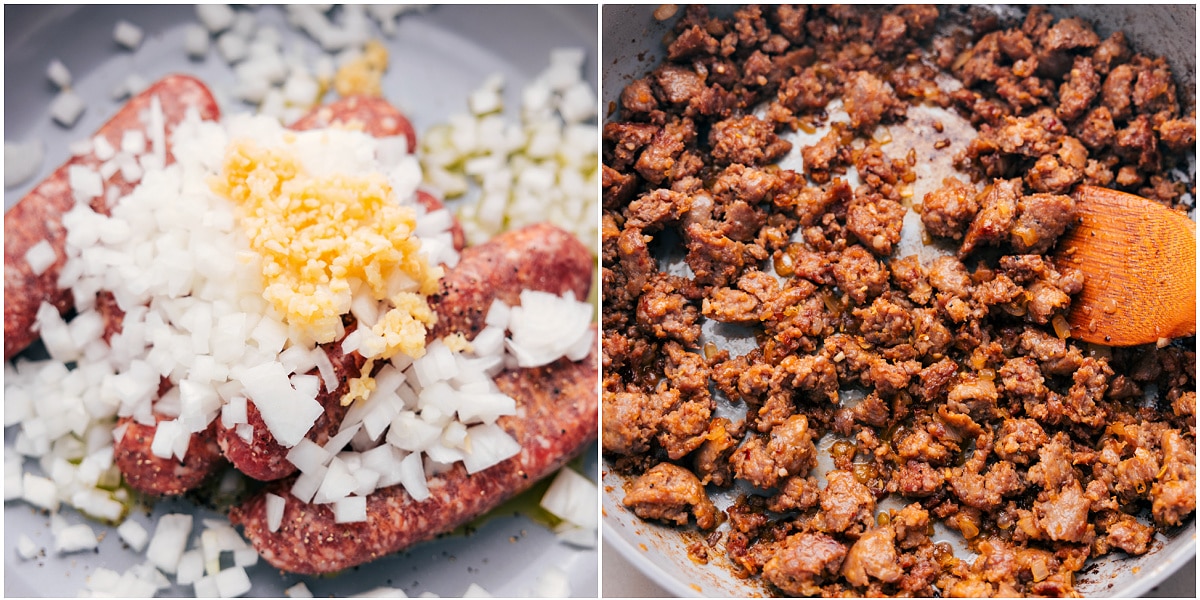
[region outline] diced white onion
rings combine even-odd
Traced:
[[[58,509],[59,503],[57,486],[49,479],[25,472],[22,483],[23,497],[30,504],[52,512]]]
[[[382,587],[377,587],[362,593],[351,595],[350,598],[408,598],[407,594],[400,588]]]
[[[248,575],[243,567],[235,566],[220,571],[215,577],[215,583],[219,597],[224,598],[230,598],[239,597],[250,591],[252,586]]]
[[[151,446],[151,453],[158,458],[171,459],[176,453],[177,448],[182,445],[185,451],[190,440],[191,433],[184,428],[182,423],[178,419],[159,421],[156,427],[155,433]]]
[[[398,480],[413,499],[417,501],[423,501],[431,495],[426,481],[425,472],[420,453],[414,452],[404,457],[397,466],[397,476]]]
[[[335,523],[341,523],[363,522],[367,521],[366,502],[367,498],[359,496],[349,496],[336,500],[333,504],[333,510],[335,517]]]
[[[21,534],[18,540],[17,547],[17,552],[20,557],[27,560],[34,558],[38,553],[39,549],[32,539],[25,534]]]
[[[103,194],[104,189],[102,176],[97,171],[81,165],[71,165],[68,169],[68,182],[77,201],[85,203]]]
[[[249,397],[253,400],[267,427],[278,442],[285,447],[292,447],[303,438],[315,421],[325,410],[314,398],[302,395],[293,388],[283,367],[277,363],[264,363],[243,371],[235,377],[241,381]]]
[[[571,293],[564,297],[532,290],[526,290],[521,293],[521,305],[512,309],[509,321],[509,329],[512,333],[507,346],[517,357],[520,367],[538,367],[557,360],[572,350],[578,351],[580,337],[587,336],[591,341],[590,331],[593,309],[590,304],[575,301]]]
[[[234,426],[248,422],[247,409],[247,401],[245,397],[240,396],[236,396],[222,406],[221,413],[222,425],[227,428],[233,428]]]
[[[207,575],[195,581],[193,585],[194,596],[198,598],[214,598],[219,597],[219,591],[216,584],[216,579],[215,575]]]
[[[77,552],[96,548],[99,542],[93,529],[86,524],[77,524],[65,528],[55,534],[55,551],[61,554]]]
[[[154,565],[164,572],[172,574],[176,573],[178,564],[192,530],[192,515],[188,514],[173,513],[159,516],[154,535],[151,539],[147,551],[147,556]]]
[[[571,597],[570,580],[566,573],[560,568],[553,566],[548,566],[538,578],[533,591],[532,597],[549,598],[562,598]]]
[[[303,438],[289,450],[286,458],[302,472],[308,473],[313,472],[326,465],[333,455],[326,449],[307,438]]]
[[[205,562],[203,552],[198,549],[193,549],[187,551],[182,554],[177,566],[176,579],[177,583],[181,585],[189,585],[194,584],[205,575]]]
[[[555,516],[584,528],[594,529],[598,527],[598,501],[597,486],[589,479],[569,468],[561,468],[540,502],[540,506]]]
[[[114,31],[114,39],[117,43],[126,48],[132,50],[137,48],[140,44],[143,38],[143,31],[135,25],[124,20],[119,20],[115,26]]]
[[[298,582],[298,583],[284,590],[285,597],[293,598],[313,598],[313,595],[304,582]]]
[[[4,159],[4,173],[5,187],[9,188],[22,184],[35,176],[41,168],[44,155],[44,146],[40,139],[30,141],[26,143],[19,143],[6,140],[4,146],[5,150]]]
[[[82,98],[72,90],[68,89],[59,92],[51,103],[49,110],[52,118],[61,125],[65,127],[72,127],[77,121],[84,110],[85,104]]]
[[[232,64],[242,60],[246,57],[248,50],[246,42],[242,37],[231,31],[220,35],[217,39],[217,48],[222,57],[227,63]]]
[[[301,501],[307,503],[311,501],[323,482],[327,469],[326,467],[320,467],[308,472],[302,472],[295,480],[290,490],[291,494]]]
[[[56,260],[56,256],[53,248],[47,240],[42,240],[35,244],[25,253],[24,257],[34,275],[39,276],[43,274]]]
[[[235,13],[229,4],[198,4],[196,7],[197,16],[199,20],[209,32],[216,34],[228,29],[233,24],[235,17]]]
[[[331,460],[320,485],[311,502],[319,504],[334,502],[349,495],[358,485],[357,480],[347,467],[344,461],[336,457]]]
[[[185,27],[184,34],[184,48],[189,57],[196,59],[202,59],[207,55],[210,45],[209,31],[202,26],[197,24],[190,24]],[[199,5],[198,10],[202,7],[211,5]]]
[[[274,532],[278,531],[282,521],[286,501],[283,497],[268,492],[265,497],[265,508],[268,527],[269,531]]]
[[[555,528],[556,538],[563,543],[580,548],[586,549],[595,548],[597,544],[597,533],[595,529],[580,527],[569,522],[564,522]]]
[[[465,452],[463,462],[468,473],[473,474],[499,463],[520,453],[521,445],[497,424],[483,424],[471,427],[468,431],[469,441],[469,451]]]
[[[487,590],[475,583],[471,583],[463,594],[462,598],[490,598],[494,596],[487,591]]]
[[[72,81],[70,72],[64,64],[57,57],[50,62],[47,68],[47,77],[60,89],[69,87]]]

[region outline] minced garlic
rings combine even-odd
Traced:
[[[456,332],[447,335],[442,338],[443,343],[453,352],[464,352],[473,351],[472,345],[461,332]]]
[[[376,387],[376,383],[370,374],[374,367],[374,360],[367,360],[362,369],[359,377],[348,380],[349,387],[347,393],[341,398],[340,403],[343,406],[348,406],[358,399],[367,400]]]
[[[430,266],[419,252],[420,240],[412,236],[415,226],[415,212],[396,203],[387,180],[382,174],[310,176],[296,157],[285,150],[260,148],[253,140],[235,140],[228,146],[220,177],[214,183],[214,189],[238,206],[240,223],[250,239],[250,247],[261,256],[265,298],[279,311],[290,325],[299,327],[319,343],[333,342],[342,332],[341,316],[350,311],[354,281],[360,281],[376,301],[388,301],[391,306],[371,328],[361,353],[369,358],[389,358],[399,352],[415,357],[423,356],[426,331],[436,320],[424,297],[435,292],[443,269]],[[394,290],[397,273],[409,278],[405,290]]]
[[[389,59],[387,50],[378,40],[370,40],[366,44],[362,55],[350,61],[336,71],[334,78],[334,88],[340,96],[345,97],[356,95],[382,96],[382,77],[387,68]]]

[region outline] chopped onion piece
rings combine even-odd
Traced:
[[[306,473],[315,471],[325,466],[333,456],[331,452],[307,438],[303,438],[287,452],[287,459],[301,471]]]
[[[548,566],[538,579],[533,592],[533,597],[550,598],[563,598],[570,597],[570,582],[569,578],[565,572],[557,567],[553,566]]]
[[[164,572],[172,574],[176,573],[177,567],[192,530],[192,516],[188,514],[177,514],[173,513],[159,517],[154,535],[147,549],[147,555],[152,563]]]
[[[408,411],[403,411],[393,419],[386,438],[388,443],[402,450],[413,452],[425,450],[434,444],[441,434],[441,427],[427,422],[415,413]]]
[[[362,593],[351,595],[350,598],[408,598],[407,594],[402,589],[387,587],[377,587]]]
[[[264,363],[243,371],[235,377],[243,383],[247,393],[254,402],[266,425],[278,442],[285,447],[291,447],[298,443],[307,433],[315,421],[325,410],[314,398],[302,395],[293,388],[284,369],[278,362],[274,363]]]
[[[323,447],[326,452],[331,455],[335,455],[343,449],[350,441],[362,425],[354,425],[342,429],[339,433],[329,439]]]
[[[340,458],[334,457],[326,470],[320,486],[311,501],[318,504],[334,502],[349,495],[358,485],[357,480]]]
[[[155,433],[151,446],[151,453],[158,458],[169,459],[178,454],[177,449],[182,445],[185,453],[190,440],[191,433],[184,428],[182,423],[178,419],[158,421]]]
[[[5,141],[4,166],[4,179],[6,188],[17,186],[33,178],[41,168],[44,156],[44,148],[41,140],[32,140],[26,143],[20,143]]]
[[[39,276],[43,274],[56,260],[56,255],[53,248],[47,240],[42,240],[35,244],[25,253],[24,257],[34,275]]]
[[[301,501],[307,503],[311,501],[323,482],[327,469],[326,467],[321,467],[308,472],[303,472],[296,479],[289,492]]]
[[[194,582],[194,596],[198,598],[212,598],[219,597],[219,591],[217,587],[215,575],[209,575],[200,578]]]
[[[398,480],[414,500],[421,501],[427,499],[430,495],[426,480],[423,464],[420,453],[415,452],[406,456],[398,465]]]
[[[569,522],[563,522],[560,526],[555,528],[556,537],[560,541],[569,545],[581,548],[588,549],[596,547],[597,543],[597,533],[595,529],[580,527]]]
[[[68,88],[71,84],[71,74],[65,65],[57,57],[51,61],[47,68],[47,76],[59,89]]]
[[[27,560],[34,558],[38,554],[39,550],[37,546],[30,537],[24,534],[21,534],[18,540],[17,547],[17,552],[20,557]]]
[[[181,555],[178,565],[176,575],[176,580],[179,585],[187,585],[194,584],[205,576],[205,562],[203,552],[199,549],[193,549],[185,552]]]
[[[248,423],[247,406],[247,401],[245,397],[240,396],[236,396],[223,405],[221,412],[222,425],[227,428],[231,428],[239,424]]]
[[[55,534],[55,551],[61,554],[90,550],[97,547],[99,542],[93,529],[84,523],[67,527]]]
[[[23,477],[22,485],[23,497],[26,501],[38,507],[52,512],[57,510],[59,506],[58,491],[57,487],[52,480],[34,475],[26,472]]]
[[[494,596],[485,589],[475,583],[471,583],[463,594],[462,598],[490,598]]]
[[[473,474],[499,463],[520,453],[521,445],[497,424],[483,424],[471,427],[468,431],[468,446],[469,450],[464,453],[463,463],[468,473]]]
[[[252,586],[249,578],[244,568],[239,566],[235,566],[230,568],[222,570],[215,576],[215,583],[219,597],[226,598],[240,597],[250,590]]]
[[[509,330],[513,333],[507,346],[517,356],[519,367],[539,367],[559,359],[576,346],[581,336],[589,334],[593,310],[589,304],[576,301],[570,291],[565,298],[539,291],[525,290],[520,295],[521,305],[512,309],[509,321]]]
[[[286,503],[286,499],[273,493],[267,493],[265,497],[265,505],[268,527],[269,531],[274,532],[278,531],[281,524]]]
[[[585,528],[594,529],[598,527],[598,511],[597,486],[590,480],[569,468],[561,468],[540,502],[540,506],[557,517]]]
[[[298,583],[284,590],[285,597],[293,598],[313,598],[313,595],[304,582],[298,582]]]
[[[50,104],[50,114],[54,121],[65,127],[72,127],[77,121],[84,110],[85,106],[83,99],[77,94],[69,89],[60,92]]]
[[[216,34],[221,32],[233,25],[235,17],[235,13],[229,4],[200,4],[196,6],[197,16],[199,20],[209,32]]]
[[[499,299],[495,299],[490,306],[487,314],[485,318],[485,323],[489,326],[498,328],[504,330],[508,328],[510,315],[510,307],[505,303]]]
[[[140,44],[143,38],[143,31],[138,27],[124,20],[119,20],[114,29],[114,39],[117,43],[126,48],[132,50],[136,49]]]
[[[349,496],[336,500],[333,504],[333,510],[336,523],[364,522],[367,520],[366,507],[366,497],[358,496]]]

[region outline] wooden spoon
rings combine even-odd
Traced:
[[[1135,195],[1108,189],[1084,185],[1077,188],[1075,194],[1081,222],[1060,241],[1056,259],[1084,272],[1086,280],[1082,292],[1074,298],[1068,318],[1071,336],[1087,342],[1109,346],[1132,346],[1196,334],[1196,224],[1184,214]]]

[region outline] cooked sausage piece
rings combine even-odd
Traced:
[[[631,484],[623,503],[643,519],[659,519],[682,525],[688,524],[690,513],[695,515],[699,529],[708,530],[717,526],[718,511],[708,497],[698,478],[691,471],[670,463],[664,462],[656,465]]]
[[[483,328],[486,314],[494,298],[512,305],[519,304],[519,294],[526,289],[562,294],[571,289],[580,300],[587,297],[590,288],[593,260],[589,252],[572,234],[551,225],[540,224],[504,233],[483,244],[465,249],[458,265],[442,278],[439,292],[430,298],[430,305],[439,320],[427,338],[433,340],[450,333],[461,332],[470,340]],[[235,428],[218,427],[218,439],[228,458],[243,473],[263,481],[271,481],[291,475],[297,468],[285,459],[288,449],[275,442],[251,401],[248,405],[248,417],[254,428],[254,435],[249,443],[237,435]],[[347,389],[346,380],[359,376],[363,361],[340,355],[340,344],[335,343],[326,348],[337,371],[341,386],[332,392],[322,392],[317,399],[326,408],[307,436],[318,444],[323,444],[336,433],[348,408],[339,404]]]
[[[71,166],[79,166],[98,169],[102,161],[91,153],[69,159],[4,215],[5,270],[4,333],[5,361],[10,359],[39,337],[32,329],[37,310],[43,301],[51,302],[64,315],[74,306],[71,291],[58,289],[57,282],[66,258],[65,247],[66,233],[61,217],[75,204],[67,173]],[[220,117],[217,103],[207,88],[198,80],[188,76],[171,75],[157,82],[133,98],[96,132],[116,148],[120,148],[124,132],[146,129],[142,116],[149,108],[156,97],[161,105],[167,137],[193,107],[202,119],[210,120]],[[55,251],[56,261],[40,275],[35,275],[24,258],[29,249],[43,240],[49,242]],[[114,188],[121,197],[135,188],[118,172],[104,182],[104,194],[92,200],[91,205],[97,212],[108,213],[109,207],[105,199]],[[172,160],[169,150],[166,155],[168,163]]]
[[[429,480],[430,497],[421,502],[414,501],[400,485],[377,490],[367,497],[367,521],[337,524],[330,505],[303,503],[289,493],[293,479],[276,482],[229,513],[232,522],[243,527],[245,536],[270,564],[285,571],[310,574],[334,572],[380,558],[450,530],[495,507],[557,469],[597,437],[597,360],[594,353],[578,364],[562,359],[544,367],[506,371],[494,380],[502,392],[516,399],[519,414],[500,418],[497,422],[520,443],[522,450],[517,456],[470,476],[461,463]],[[286,501],[281,525],[276,533],[269,531],[266,514],[266,492],[283,496]]]

